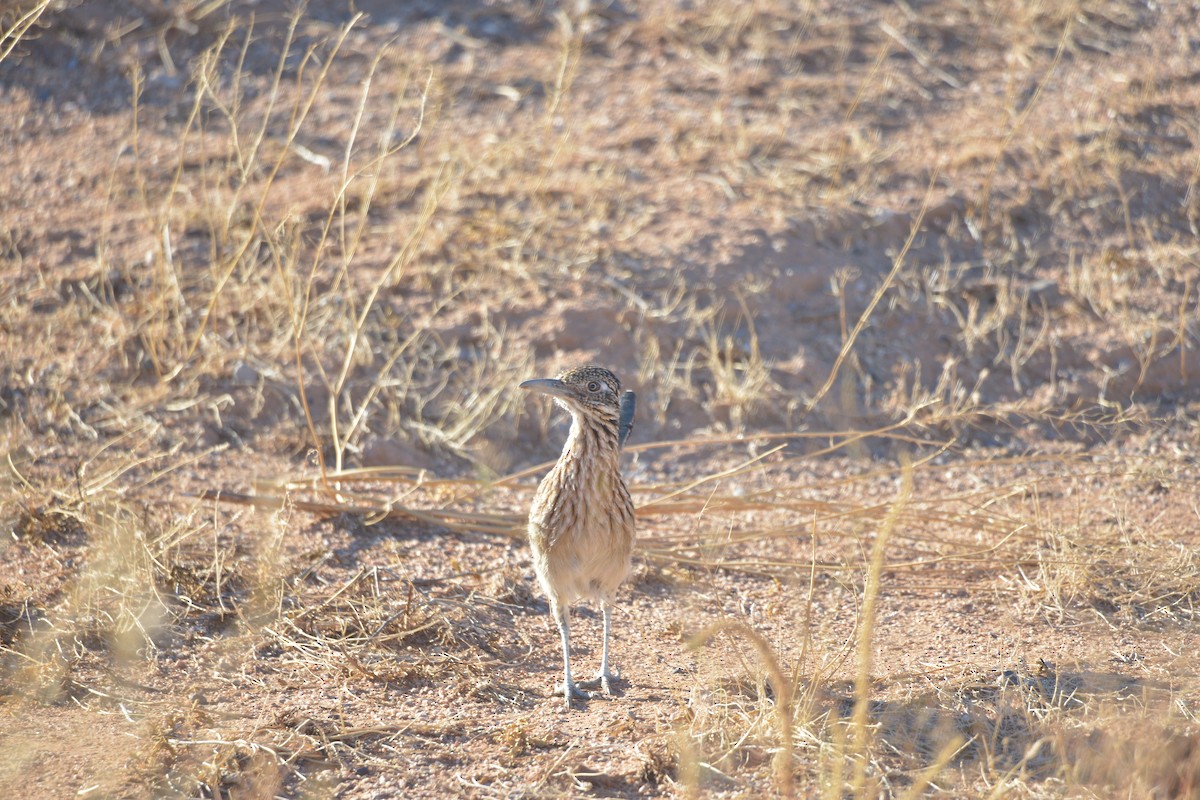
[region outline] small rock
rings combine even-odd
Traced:
[[[235,384],[241,386],[254,386],[259,382],[261,375],[255,368],[243,362],[238,362],[234,368],[232,373],[232,377]]]

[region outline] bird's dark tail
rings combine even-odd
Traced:
[[[619,402],[619,421],[618,425],[619,437],[619,447],[623,447],[632,430],[636,404],[636,396],[633,391],[627,390],[623,394]]]

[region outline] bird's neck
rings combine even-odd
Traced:
[[[618,432],[615,424],[609,425],[585,419],[573,413],[571,427],[562,454],[563,460],[586,457],[588,462],[594,463],[599,467],[617,468],[620,447]]]

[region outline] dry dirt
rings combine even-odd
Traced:
[[[1193,4],[1053,0],[885,2],[311,2],[307,3],[0,0],[0,32],[43,12],[19,41],[0,35],[0,714],[0,797],[79,797],[1161,797],[1200,797],[1200,513],[1196,440],[1200,410],[1200,10]],[[564,439],[566,420],[516,383],[588,361],[611,367],[641,401],[625,469],[639,507],[639,548],[615,618],[616,694],[564,708],[549,694],[560,669],[558,645],[520,530],[533,487]],[[599,617],[581,606],[574,614],[575,672],[589,675],[599,658]]]

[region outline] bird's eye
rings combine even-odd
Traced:
[[[598,392],[600,389],[600,385],[598,381],[592,381],[588,383],[587,388],[589,392]]]

